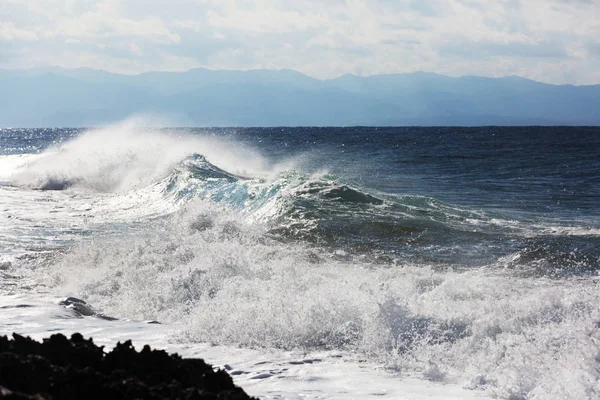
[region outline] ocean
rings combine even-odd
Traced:
[[[362,399],[387,397],[397,399],[600,399],[600,127],[474,127],[218,128],[141,128],[133,120],[97,129],[0,129],[0,334],[22,333],[39,339],[55,332],[80,332],[107,346],[131,337],[139,348],[145,343],[197,357],[227,369],[246,392],[267,399]],[[84,300],[93,311],[88,317],[58,303],[69,295]]]

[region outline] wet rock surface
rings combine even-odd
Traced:
[[[77,332],[69,339],[61,334],[52,335],[41,343],[14,333],[12,339],[0,335],[0,398],[15,399],[223,399],[242,400],[251,398],[240,388],[236,387],[228,373],[223,370],[215,370],[201,359],[184,359],[176,354],[169,354],[162,350],[153,350],[147,345],[139,352],[135,350],[131,342],[118,343],[112,351],[104,353],[103,347],[96,346],[91,339],[85,339]]]
[[[111,321],[113,320],[117,320],[117,318],[110,317],[100,313],[98,313],[89,305],[84,301],[75,297],[68,297],[60,302],[59,301],[59,305],[71,310],[77,318],[78,317],[91,316]]]

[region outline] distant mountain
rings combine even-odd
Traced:
[[[190,126],[270,126],[431,125],[600,125],[600,86],[550,85],[514,76],[502,78],[463,77],[453,78],[424,72],[363,77],[347,75],[327,80],[318,80],[292,70],[255,70],[245,71],[194,69],[186,72],[152,72],[135,75],[123,75],[85,68],[69,69],[53,67],[25,70],[0,70],[0,127],[95,126],[117,121],[134,114],[155,114],[168,117],[172,124]]]

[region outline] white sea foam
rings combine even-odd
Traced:
[[[460,272],[434,270],[425,265],[407,265],[386,268],[364,258],[268,239],[261,224],[246,222],[230,209],[204,200],[185,206],[156,236],[80,245],[49,270],[37,272],[50,277],[56,294],[82,296],[108,314],[123,318],[160,320],[175,327],[170,339],[182,344],[209,342],[222,345],[293,351],[340,351],[349,359],[364,359],[422,379],[463,385],[501,398],[564,399],[592,399],[597,392],[596,382],[600,375],[597,363],[598,346],[589,333],[600,313],[600,297],[593,279],[554,280],[517,278],[484,270]]]
[[[173,132],[144,131],[127,123],[91,132],[37,156],[0,158],[9,168],[2,172],[11,186],[0,186],[0,205],[11,212],[2,214],[2,237],[12,249],[45,243],[49,248],[63,245],[63,253],[42,263],[30,262],[15,267],[18,256],[8,254],[2,293],[39,293],[32,298],[2,297],[2,304],[42,301],[30,309],[0,308],[0,328],[5,332],[17,330],[39,337],[54,329],[92,334],[102,343],[130,337],[162,347],[180,348],[185,355],[201,354],[216,364],[232,363],[238,372],[238,383],[264,398],[370,398],[378,396],[421,398],[434,395],[467,398],[483,395],[511,399],[596,399],[600,393],[599,334],[589,334],[600,315],[600,296],[595,278],[529,279],[492,266],[461,270],[393,259],[381,263],[375,257],[274,237],[271,230],[291,198],[310,193],[311,183],[323,184],[321,177],[285,173],[250,149],[222,139],[192,136],[177,137]],[[547,224],[530,225],[447,205],[414,195],[399,212],[409,219],[413,212],[462,229],[498,229],[519,235],[546,234]],[[201,186],[185,170],[174,173],[174,166],[191,154],[199,154],[228,173],[254,178],[236,182],[220,181]],[[105,321],[69,318],[55,305],[57,297],[80,296],[108,315],[124,319],[111,325]],[[71,189],[60,191],[26,190],[50,183],[73,183]],[[166,323],[160,328],[133,321],[153,319]],[[495,264],[510,264],[520,253],[513,253]],[[356,381],[362,379],[371,382],[364,391]],[[327,361],[311,364],[298,361],[317,358]],[[76,240],[89,230],[89,240]],[[424,383],[422,392],[412,378]],[[220,345],[211,354],[210,343]],[[123,222],[127,229],[117,232]],[[180,197],[189,188],[191,195]]]
[[[0,183],[4,182],[6,184],[10,183],[10,181],[17,174],[25,168],[31,163],[40,158],[40,154],[17,154],[15,155],[6,155],[0,156]]]
[[[588,227],[582,226],[542,226],[539,227],[542,232],[550,235],[561,236],[600,236],[600,228],[593,226]]]
[[[195,136],[175,132],[151,130],[138,127],[133,120],[105,128],[87,131],[74,139],[47,150],[13,175],[12,179],[15,184],[34,188],[61,189],[75,186],[99,192],[121,192],[144,187],[157,182],[166,177],[172,171],[173,167],[187,156],[195,153],[202,154],[212,163],[232,173],[244,176],[260,176],[268,174],[270,170],[267,161],[251,149],[223,139],[212,138],[208,136]]]
[[[319,351],[309,352],[246,349],[228,346],[215,346],[208,343],[174,343],[169,340],[170,333],[176,326],[150,324],[128,320],[108,321],[92,317],[77,318],[68,310],[57,305],[59,298],[42,298],[38,295],[21,294],[17,295],[0,295],[0,335],[10,335],[14,332],[32,337],[38,341],[58,332],[67,335],[77,332],[94,339],[96,344],[111,348],[119,341],[131,340],[138,350],[145,344],[172,352],[176,352],[184,357],[198,357],[217,367],[228,370],[235,382],[251,395],[264,399],[345,399],[378,399],[382,396],[395,399],[434,400],[459,399],[490,399],[481,392],[464,389],[460,386],[427,381],[386,371],[379,365],[367,362],[356,363],[346,359],[338,352]]]
[[[214,164],[234,174],[267,178],[278,170],[252,149],[221,138],[188,135],[184,133],[143,129],[133,120],[101,129],[91,130],[38,154],[0,156],[0,228],[0,254],[13,254],[57,248],[68,244],[101,229],[113,229],[108,224],[138,221],[175,212],[187,199],[178,198],[176,191],[169,193],[167,187],[175,165],[182,162],[188,155],[200,153]],[[190,172],[182,171],[182,185],[187,185]],[[33,189],[62,189],[60,190],[30,190]]]

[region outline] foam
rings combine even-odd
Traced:
[[[13,177],[25,168],[31,163],[40,158],[40,154],[17,154],[15,155],[4,155],[0,156],[0,183],[8,184]]]
[[[255,222],[249,223],[229,208],[203,199],[187,205],[151,237],[138,238],[81,245],[41,275],[51,275],[55,294],[81,296],[109,315],[141,320],[156,319],[177,327],[170,339],[182,344],[208,342],[220,345],[292,351],[341,351],[349,359],[362,359],[427,380],[463,385],[502,398],[590,398],[600,374],[597,364],[598,345],[589,333],[600,313],[600,297],[594,279],[529,279],[480,268],[463,272],[434,269],[425,265],[381,265],[365,256],[342,255],[292,242],[285,243],[268,237],[268,226]]]
[[[364,362],[359,364],[345,359],[339,352],[320,351],[316,352],[270,351],[246,349],[227,346],[216,346],[206,343],[174,343],[169,340],[169,334],[176,326],[149,324],[143,322],[123,320],[109,321],[92,317],[77,318],[69,309],[58,306],[59,299],[37,295],[20,294],[16,295],[0,295],[0,335],[9,335],[15,332],[40,340],[52,334],[59,333],[70,335],[75,332],[81,332],[86,338],[91,336],[96,344],[111,348],[119,341],[131,340],[137,349],[146,344],[188,357],[202,358],[213,365],[227,370],[238,385],[251,395],[264,399],[377,399],[383,396],[396,399],[488,399],[481,392],[463,389],[459,386],[425,381],[387,371],[375,364]]]
[[[357,191],[344,198],[340,181],[323,173],[307,174],[289,169],[291,164],[273,165],[251,149],[225,139],[138,128],[135,124],[127,123],[87,132],[70,142],[31,157],[3,157],[11,186],[0,186],[0,206],[13,210],[16,218],[4,219],[2,234],[10,248],[44,245],[61,251],[43,262],[31,262],[15,267],[16,257],[9,253],[7,271],[21,274],[1,290],[25,289],[61,297],[80,296],[104,314],[132,321],[122,334],[134,332],[134,320],[158,320],[170,326],[157,337],[139,336],[165,344],[198,349],[213,344],[253,354],[256,359],[278,353],[262,367],[240,362],[236,369],[263,397],[291,396],[290,387],[308,396],[314,386],[304,381],[324,379],[327,367],[313,373],[301,368],[297,371],[281,360],[281,354],[321,354],[332,366],[385,386],[387,391],[360,392],[365,398],[386,394],[399,394],[380,379],[383,370],[424,380],[428,384],[470,388],[470,392],[511,399],[582,399],[598,397],[600,379],[598,333],[589,334],[600,315],[597,275],[567,276],[560,280],[522,274],[532,263],[521,263],[525,249],[519,248],[495,261],[475,266],[464,245],[464,264],[454,258],[452,265],[409,262],[394,253],[379,260],[377,252],[353,252],[322,245],[318,238],[309,245],[297,239],[303,235],[276,235],[273,229],[312,230],[320,223],[309,215],[314,209],[332,211],[333,235],[348,235],[334,224],[340,217],[382,219],[395,215],[424,231],[483,233],[522,240],[539,235],[594,236],[596,227],[584,221],[573,227],[531,222],[449,205],[424,196],[395,196]],[[38,315],[31,318],[29,328],[53,326]],[[358,366],[367,364],[379,369],[375,377],[362,375]],[[327,388],[322,398],[344,398],[343,390]],[[111,328],[90,324],[88,333],[97,328],[107,337]],[[63,191],[33,191],[28,188],[49,188],[48,183]],[[343,202],[358,198],[363,211]],[[205,173],[214,166],[220,170],[217,177]],[[334,365],[333,355],[340,355],[345,362]],[[280,375],[286,388],[275,383]],[[432,236],[436,247],[441,236]]]
[[[169,175],[175,165],[191,154],[198,153],[204,155],[210,162],[230,172],[244,176],[253,176],[266,175],[269,170],[268,164],[258,153],[247,147],[222,139],[206,136],[195,136],[176,131],[146,129],[136,126],[135,119],[101,129],[89,130],[69,141],[48,149],[39,157],[33,160],[13,178],[14,184],[36,188],[60,190],[75,186],[99,192],[121,192],[144,187],[157,182]]]

